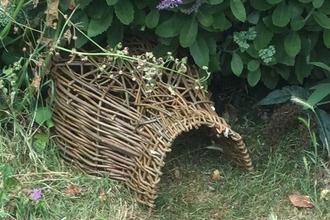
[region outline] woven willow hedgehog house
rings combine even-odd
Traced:
[[[55,84],[54,107],[53,119],[57,136],[55,141],[63,158],[85,172],[92,174],[106,174],[113,179],[123,181],[135,192],[136,198],[139,202],[153,208],[154,201],[157,197],[157,185],[162,174],[161,169],[165,164],[164,159],[171,150],[171,146],[176,137],[182,133],[205,126],[212,130],[216,142],[220,142],[223,152],[230,157],[232,161],[247,171],[251,171],[253,167],[246,147],[240,135],[231,129],[224,119],[216,115],[209,93],[200,88],[194,79],[198,79],[198,71],[191,66],[187,66],[186,76],[170,71],[176,68],[174,62],[167,64],[167,70],[161,69],[162,74],[161,79],[155,77],[155,85],[150,91],[150,85],[145,78],[145,72],[138,68],[139,62],[133,60],[129,61],[103,56],[90,56],[86,62],[79,59],[57,61],[52,67],[51,74]],[[170,90],[168,85],[172,85]]]

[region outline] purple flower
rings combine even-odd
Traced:
[[[33,191],[30,195],[36,200],[40,198],[41,196],[41,190],[35,189],[33,189]]]
[[[157,9],[162,10],[170,8],[173,8],[179,6],[177,5],[182,3],[182,0],[164,0],[160,2],[156,7]]]

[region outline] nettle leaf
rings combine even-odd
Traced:
[[[114,48],[119,44],[117,43],[122,42],[123,38],[124,28],[123,24],[118,20],[117,19],[113,22],[112,26],[109,27],[107,31],[107,42],[110,48]]]
[[[284,45],[285,51],[286,51],[288,55],[292,56],[296,56],[299,52],[301,48],[301,42],[300,37],[298,33],[294,31],[291,31],[286,37],[284,41]]]
[[[261,72],[260,68],[258,68],[254,71],[249,71],[247,77],[248,84],[252,87],[254,87],[260,80],[261,76]]]
[[[319,8],[323,5],[324,1],[325,0],[313,0],[312,5],[313,3],[314,8]]]
[[[89,37],[93,37],[98,35],[106,31],[111,24],[113,19],[113,8],[111,7],[107,7],[107,9],[101,18],[93,18],[91,19],[88,27],[87,34]]]
[[[233,14],[238,20],[244,22],[246,19],[246,11],[244,5],[241,0],[230,0],[230,7]]]
[[[260,61],[258,60],[251,60],[247,65],[249,71],[253,71],[252,72],[257,70],[258,69],[260,65]]]
[[[38,107],[36,111],[35,120],[40,126],[44,124],[45,121],[46,123],[46,121],[51,119],[52,113],[52,112],[49,107]]]
[[[212,14],[201,9],[199,9],[197,14],[197,18],[200,23],[201,24],[206,27],[207,27],[211,26],[214,20]]]
[[[283,1],[284,0],[267,0],[268,3],[273,4],[277,4]]]
[[[314,11],[313,13],[313,17],[318,24],[322,27],[326,29],[330,29],[330,18],[323,13],[318,11]]]
[[[189,46],[190,52],[195,62],[199,67],[208,66],[209,62],[209,51],[208,46],[206,42],[203,37],[198,36],[195,41]]]
[[[267,1],[263,0],[250,0],[250,3],[252,7],[260,11],[265,11],[273,7],[273,5],[268,3]]]
[[[209,0],[208,2],[210,3],[208,4],[215,5],[219,4],[223,2],[223,0]]]
[[[323,83],[314,87],[315,89],[315,90],[308,99],[307,102],[309,105],[313,106],[319,102],[323,99],[328,95],[330,94],[330,83]]]
[[[297,31],[303,28],[305,24],[306,21],[305,20],[302,16],[298,15],[298,16],[291,19],[290,25],[293,31]]]
[[[134,19],[134,9],[132,4],[131,1],[127,0],[120,0],[114,5],[115,11],[117,17],[123,24],[127,25],[131,23]]]
[[[180,38],[179,38],[181,46],[185,48],[185,47],[189,47],[195,40],[198,32],[198,26],[197,21],[195,17],[190,18],[192,19],[186,21],[180,33]]]
[[[106,0],[107,4],[111,6],[111,5],[115,5],[119,0]]]
[[[259,11],[255,10],[251,12],[247,17],[247,21],[252,24],[257,24],[259,20],[260,16],[260,15]]]
[[[323,32],[323,37],[324,43],[327,48],[330,48],[330,29],[324,29]]]
[[[273,36],[273,32],[268,29],[262,21],[260,21],[256,26],[257,35],[253,42],[254,46],[256,50],[264,49],[270,42],[271,41]]]
[[[174,15],[169,19],[158,25],[156,29],[156,34],[161,37],[166,38],[174,37],[179,35],[181,30],[182,24],[182,20],[177,18],[178,17]]]
[[[146,17],[145,21],[148,28],[152,29],[156,27],[157,27],[159,20],[160,15],[159,10],[152,10]]]
[[[280,27],[284,27],[289,23],[290,19],[290,12],[288,10],[288,6],[284,1],[282,2],[276,6],[276,8],[273,13],[272,16],[273,24]]]
[[[238,54],[234,52],[232,56],[231,64],[231,68],[233,72],[236,76],[240,76],[243,70],[243,62],[241,58]]]

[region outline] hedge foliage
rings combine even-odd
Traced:
[[[155,56],[161,56],[170,51],[175,51],[180,47],[186,49],[199,67],[208,66],[211,73],[220,71],[225,75],[233,73],[238,76],[245,77],[250,85],[254,86],[261,80],[268,88],[275,88],[281,76],[291,84],[304,84],[305,78],[319,80],[329,76],[329,70],[321,68],[330,64],[330,12],[330,1],[324,0],[190,0],[182,0],[178,7],[162,10],[156,8],[160,1],[153,0],[75,0],[77,8],[72,17],[72,21],[79,24],[80,28],[89,36],[98,39],[107,38],[107,43],[112,47],[122,40],[124,33],[138,33],[157,41],[157,45],[154,49]],[[87,39],[77,32],[76,47],[80,47],[86,43]],[[59,8],[67,11],[69,0],[61,0]]]

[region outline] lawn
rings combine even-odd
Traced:
[[[323,165],[320,158],[314,163],[315,158],[312,146],[308,141],[301,144],[301,137],[309,134],[298,129],[289,131],[280,137],[281,141],[275,146],[269,146],[265,144],[267,138],[263,131],[271,119],[263,120],[257,117],[251,112],[243,110],[238,115],[238,120],[231,120],[232,127],[242,134],[249,148],[255,167],[255,173],[245,173],[237,167],[231,165],[230,161],[222,155],[220,151],[208,148],[211,144],[207,139],[207,135],[202,129],[183,134],[176,140],[167,159],[163,177],[159,185],[159,196],[156,201],[157,206],[149,219],[266,219],[330,219],[330,213],[326,210],[330,204],[328,195],[321,199],[321,191],[330,187],[330,180],[326,161]],[[13,169],[11,177],[19,182],[12,184],[8,194],[9,200],[4,203],[1,212],[4,219],[147,219],[148,210],[135,201],[133,192],[127,189],[123,183],[100,177],[86,175],[69,164],[63,162],[59,156],[57,150],[51,140],[44,150],[39,152],[33,151],[29,144],[29,138],[36,128],[27,126],[29,121],[23,120],[24,116],[11,115],[8,119],[6,124],[2,124],[0,144],[2,161],[8,163]],[[299,208],[294,206],[288,198],[293,194],[309,196],[314,204],[314,208]],[[33,189],[41,190],[41,198],[34,200],[30,195]],[[218,170],[221,177],[213,181],[212,176],[213,170]]]

